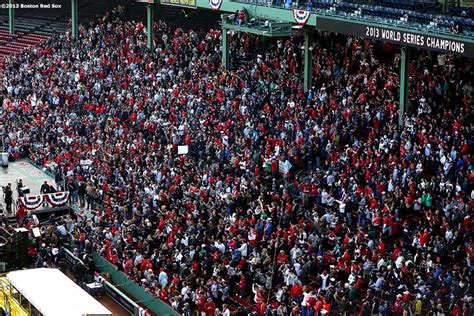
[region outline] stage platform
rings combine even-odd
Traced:
[[[26,159],[12,162],[9,162],[8,167],[0,167],[0,186],[7,186],[10,182],[13,192],[13,198],[16,202],[18,198],[17,183],[21,178],[24,186],[30,188],[30,194],[35,195],[40,194],[41,185],[46,181],[51,185],[55,186],[54,177],[27,160]],[[5,210],[5,206],[3,190],[1,190],[0,207],[1,209]],[[52,210],[48,207],[45,208],[41,207],[36,210],[36,212],[47,211]],[[13,211],[16,212],[15,205],[13,207]],[[7,216],[14,216],[14,214],[7,214]]]
[[[9,162],[9,166],[5,168],[0,166],[0,185],[5,186],[11,183],[14,194],[15,199],[18,197],[16,188],[16,184],[21,178],[23,185],[30,188],[32,194],[40,194],[40,188],[44,181],[48,181],[49,185],[54,184],[54,178],[44,171],[37,167],[33,164],[27,160],[17,160],[19,161]]]

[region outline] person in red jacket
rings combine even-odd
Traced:
[[[420,244],[422,247],[426,247],[430,240],[430,232],[429,234],[428,229],[425,228],[423,233],[421,234],[420,235]]]
[[[204,308],[206,316],[215,316],[216,305],[215,304],[210,297],[207,301],[204,305]]]
[[[17,215],[16,213],[17,219],[17,226],[20,227],[22,226],[23,220],[26,216],[26,210],[24,206],[20,204],[18,205],[20,205],[17,211]]]
[[[283,265],[288,263],[289,262],[289,258],[288,254],[286,254],[284,250],[281,250],[278,255],[277,258],[277,262],[279,265]]]
[[[400,294],[398,294],[396,300],[392,306],[391,309],[393,314],[398,316],[399,315],[401,316],[403,313],[403,306],[402,295]]]
[[[302,286],[300,281],[299,281],[292,285],[292,286],[290,291],[292,300],[297,301],[295,302],[300,302],[302,298],[303,292],[303,286]]]
[[[244,297],[246,294],[247,283],[246,280],[245,275],[242,275],[239,282],[238,286],[239,290],[239,295],[240,297]]]

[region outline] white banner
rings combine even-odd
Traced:
[[[183,145],[185,146],[178,146],[178,155],[187,154],[188,154],[189,149],[187,145]]]

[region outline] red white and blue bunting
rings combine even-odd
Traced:
[[[33,210],[41,206],[42,204],[44,199],[43,195],[37,195],[33,196],[19,197],[19,202],[28,210]]]
[[[42,206],[43,202],[46,201],[50,204],[51,207],[57,207],[65,205],[69,199],[69,192],[58,192],[54,193],[41,195],[28,195],[24,197],[20,197],[18,200],[20,205],[24,206],[28,210],[34,210]]]
[[[294,9],[293,12],[294,18],[297,23],[302,26],[304,26],[307,22],[311,14],[311,12],[309,11]]]
[[[214,11],[218,11],[219,10],[221,5],[223,1],[224,0],[209,0],[210,5],[211,7]]]
[[[69,192],[57,192],[55,193],[51,193],[46,195],[47,200],[53,207],[56,206],[61,206],[67,203],[67,202],[69,198]]]

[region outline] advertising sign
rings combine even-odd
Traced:
[[[161,4],[163,5],[167,5],[181,7],[190,8],[197,9],[196,0],[161,0]]]

